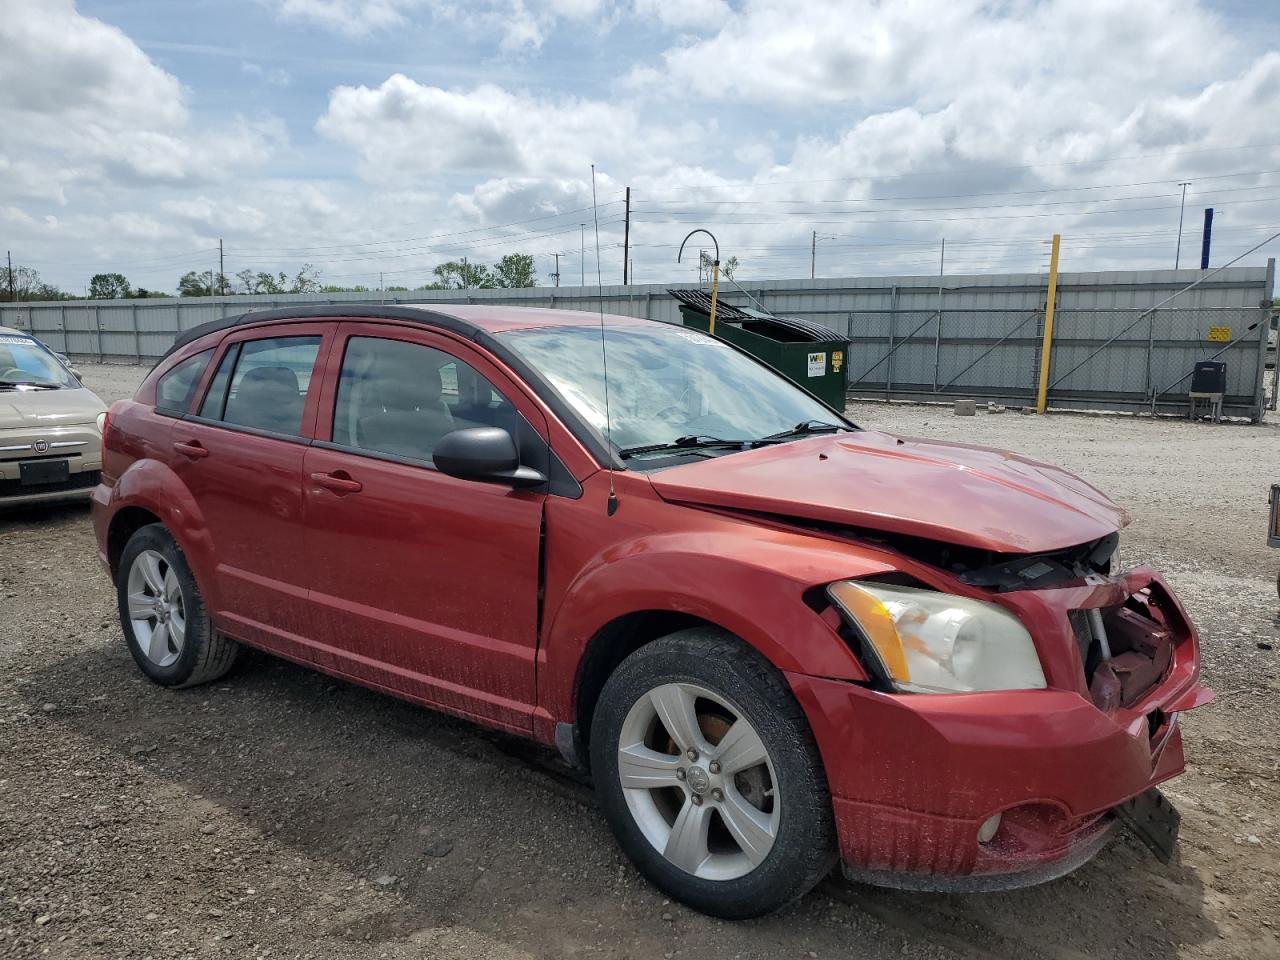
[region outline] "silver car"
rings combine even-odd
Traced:
[[[0,506],[70,499],[87,499],[98,480],[101,464],[102,428],[106,411],[103,401],[81,383],[74,370],[39,341],[21,331],[0,326]]]

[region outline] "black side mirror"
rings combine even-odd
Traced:
[[[499,427],[472,427],[453,431],[445,435],[437,444],[431,457],[437,469],[448,475],[467,480],[505,484],[519,488],[539,486],[547,482],[546,476],[534,469],[520,465],[518,449],[510,433]]]

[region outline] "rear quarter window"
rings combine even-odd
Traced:
[[[156,411],[173,416],[182,416],[188,411],[196,389],[215,350],[211,348],[180,362],[162,376],[157,383],[156,396]]]

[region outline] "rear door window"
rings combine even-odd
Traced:
[[[221,362],[200,409],[200,416],[229,424],[283,435],[300,436],[303,412],[321,342],[321,336],[294,336],[245,341],[228,349]]]

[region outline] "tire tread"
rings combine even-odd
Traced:
[[[756,897],[735,902],[717,902],[705,897],[683,897],[678,891],[668,890],[698,908],[728,919],[743,919],[765,914],[799,899],[830,873],[836,861],[836,835],[833,810],[824,767],[805,714],[779,670],[754,649],[732,635],[711,627],[694,627],[676,632],[643,646],[622,662],[614,676],[625,670],[629,674],[639,670],[659,674],[673,659],[702,661],[706,664],[704,676],[713,677],[723,673],[727,663],[731,671],[741,675],[777,720],[788,741],[782,748],[802,761],[797,764],[803,779],[791,795],[812,797],[809,814],[800,818],[801,834],[790,837],[794,845],[801,848],[798,867],[789,874],[781,887],[774,886]],[[611,708],[609,695],[610,678],[597,706],[597,715]],[[603,729],[598,719],[592,726],[593,733]]]

